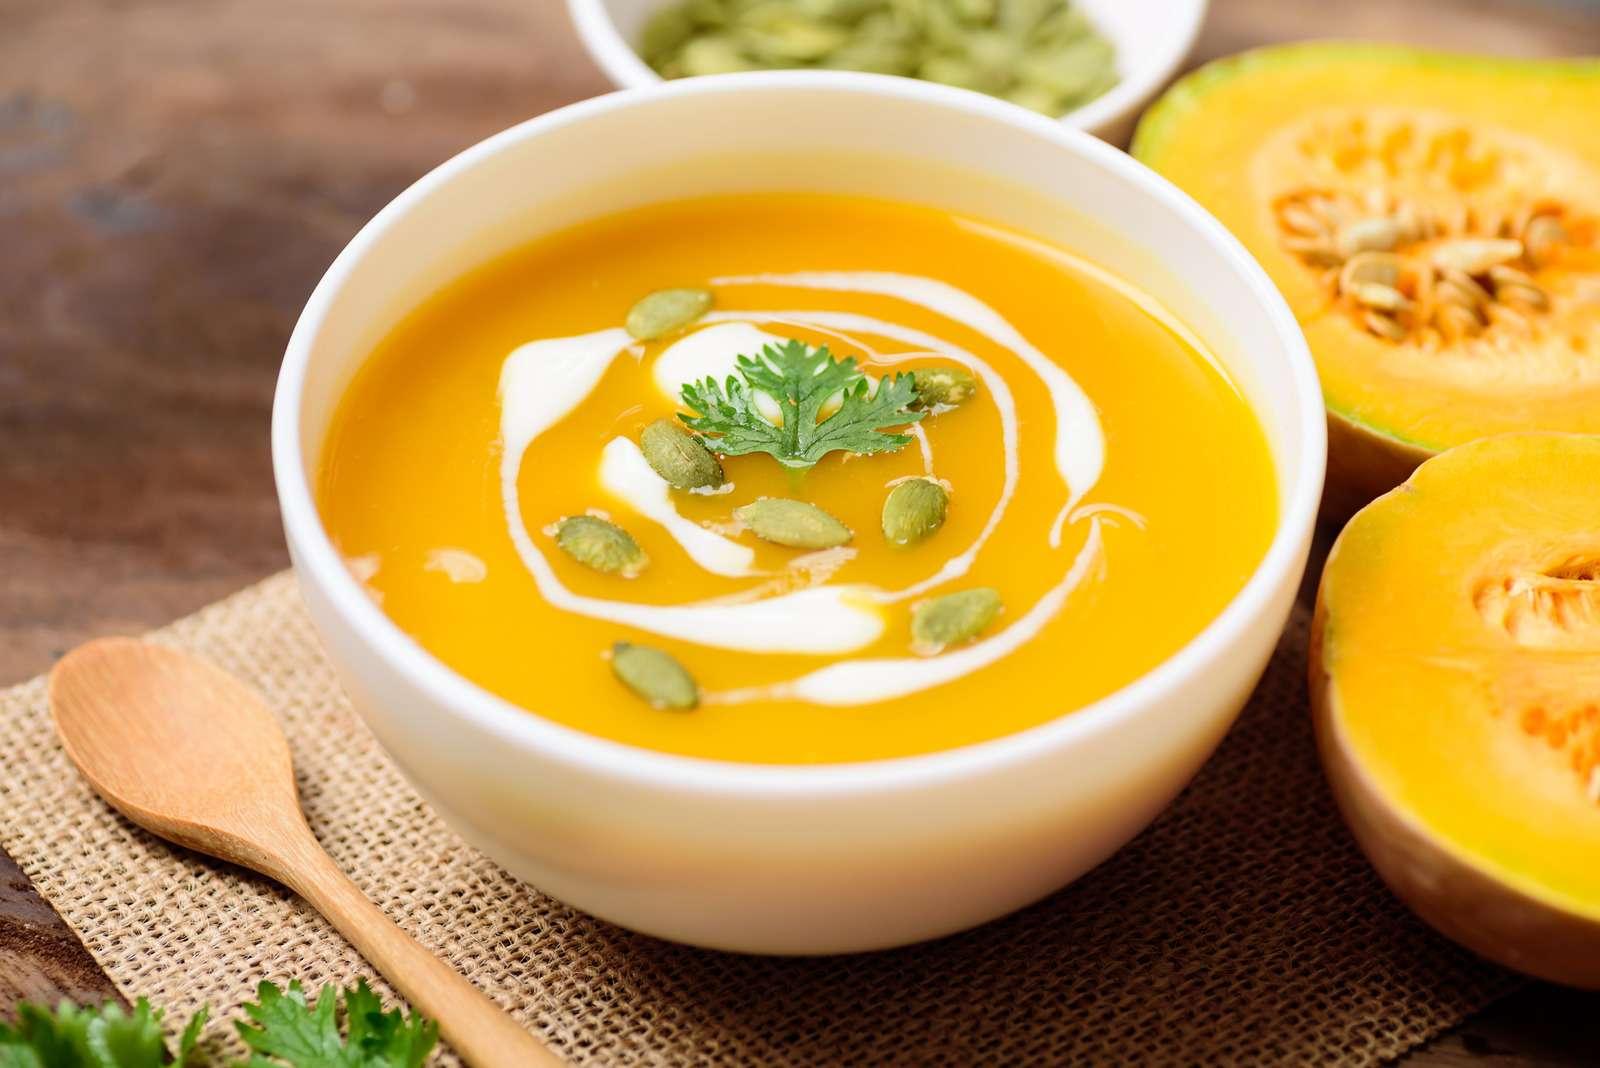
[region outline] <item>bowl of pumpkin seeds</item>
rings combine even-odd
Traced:
[[[1205,17],[1206,0],[567,0],[576,29],[595,61],[618,87],[633,88],[669,79],[772,69],[850,70],[912,77],[984,93],[1051,116],[1112,141],[1124,141],[1140,109],[1180,70]]]

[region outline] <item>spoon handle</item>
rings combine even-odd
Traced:
[[[566,1068],[565,1062],[532,1036],[485,995],[403,931],[341,871],[308,831],[281,879],[327,918],[421,1013],[437,1021],[444,1037],[471,1068]]]

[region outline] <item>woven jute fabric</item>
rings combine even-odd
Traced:
[[[632,934],[570,909],[513,879],[457,838],[413,793],[347,703],[312,633],[290,575],[279,575],[154,634],[154,639],[199,652],[252,683],[284,719],[310,823],[334,858],[390,916],[579,1065],[775,1066],[1372,1064],[1415,1047],[1513,987],[1518,980],[1458,950],[1417,923],[1381,886],[1344,831],[1318,770],[1304,699],[1305,613],[1297,614],[1252,704],[1192,786],[1149,830],[1095,872],[1038,905],[963,935],[895,952],[819,959],[756,958],[695,950]],[[0,694],[0,840],[126,995],[145,995],[181,1020],[204,1003],[230,1017],[260,979],[347,982],[365,974],[387,998],[394,995],[325,922],[285,892],[249,873],[174,849],[133,827],[97,799],[65,759],[53,735],[40,679]],[[213,1040],[225,1052],[233,1039],[218,1025]]]

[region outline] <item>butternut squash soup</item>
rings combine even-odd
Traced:
[[[844,762],[926,753],[1008,734],[1068,713],[1136,679],[1197,634],[1243,585],[1266,551],[1277,518],[1273,464],[1258,422],[1220,365],[1153,299],[1067,251],[985,222],[922,207],[844,196],[757,194],[668,203],[608,218],[549,237],[479,269],[419,307],[376,348],[347,391],[324,449],[317,493],[332,539],[385,613],[446,665],[534,714],[613,740],[676,754],[767,763]]]

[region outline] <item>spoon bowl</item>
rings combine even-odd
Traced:
[[[287,873],[273,864],[275,847],[310,836],[299,806],[289,748],[278,721],[257,695],[239,680],[206,661],[163,646],[127,638],[110,638],[88,643],[64,657],[50,674],[50,706],[66,753],[98,793],[133,822],[159,836],[201,852],[235,861],[283,882]]]

